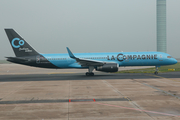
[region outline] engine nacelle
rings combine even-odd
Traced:
[[[102,66],[98,66],[96,69],[97,71],[110,72],[117,72],[118,70],[118,66],[120,66],[116,63],[107,63]]]

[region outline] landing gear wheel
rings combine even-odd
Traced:
[[[90,73],[86,72],[86,76],[89,76],[89,74]]]
[[[90,73],[90,76],[94,76],[94,73]]]
[[[94,76],[94,73],[93,72],[89,73],[90,72],[86,72],[86,76]]]
[[[156,68],[154,74],[157,75],[158,73],[158,66],[156,66]]]
[[[94,73],[92,71],[94,70],[94,66],[89,66],[88,72],[86,72],[86,76],[94,76]]]
[[[156,75],[159,73],[156,71],[153,73]]]

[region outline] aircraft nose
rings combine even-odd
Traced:
[[[173,58],[172,61],[173,64],[176,64],[177,62],[177,60]]]

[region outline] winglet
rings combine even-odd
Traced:
[[[70,57],[75,59],[76,58],[73,54],[68,47],[66,47],[69,55]]]

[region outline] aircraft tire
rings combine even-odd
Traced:
[[[159,73],[156,71],[153,73],[156,75]]]
[[[89,76],[89,74],[90,73],[86,72],[86,76]]]
[[[90,76],[94,76],[94,73],[90,73]]]
[[[94,76],[94,73],[92,73],[86,72],[86,76]]]

